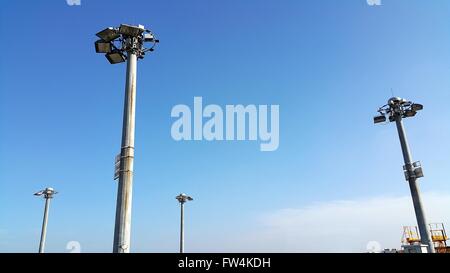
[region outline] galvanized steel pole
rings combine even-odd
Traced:
[[[128,51],[127,56],[127,65],[124,108],[121,151],[120,168],[116,212],[113,253],[129,253],[130,247],[131,214],[132,198],[133,169],[134,155],[135,125],[136,82],[137,57],[134,51]]]
[[[184,202],[181,202],[180,204],[181,208],[181,212],[180,233],[180,253],[184,253]]]
[[[180,216],[180,253],[184,253],[184,204],[188,201],[192,201],[193,199],[192,197],[187,195],[183,193],[182,193],[177,196],[176,197],[180,204],[181,215]]]
[[[424,210],[422,204],[420,195],[417,183],[417,178],[414,176],[409,176],[408,180],[412,198],[417,221],[421,239],[422,244],[428,245],[428,252],[433,253],[435,252],[430,232],[426,223]],[[397,113],[395,116],[395,120],[397,128],[402,150],[405,165],[408,173],[411,173],[413,170],[412,162],[413,164],[412,158],[406,136],[406,133],[403,124],[401,115]]]
[[[136,84],[137,59],[143,59],[147,52],[153,52],[155,45],[160,42],[154,37],[153,33],[142,25],[135,26],[126,24],[122,24],[117,28],[109,27],[97,33],[96,36],[101,39],[95,42],[95,48],[97,53],[105,53],[105,56],[111,64],[116,64],[121,63],[127,60],[125,92],[120,160],[116,159],[114,179],[119,178],[118,185],[113,248],[113,253],[130,253],[130,247],[131,219],[132,195],[134,153],[135,127]],[[145,43],[153,43],[150,48],[145,47]]]
[[[58,193],[52,188],[49,187],[33,194],[36,196],[43,196],[45,199],[45,206],[43,219],[41,233],[39,247],[39,253],[44,253],[46,237],[47,229],[48,218],[50,201],[53,197],[53,195]]]
[[[43,220],[41,234],[39,248],[39,253],[44,253],[45,246],[46,234],[48,219],[48,215],[50,200],[52,198],[45,196],[45,207]]]

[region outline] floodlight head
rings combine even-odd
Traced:
[[[111,64],[115,64],[125,62],[126,59],[124,55],[118,50],[114,50],[111,52],[106,54],[105,56]]]
[[[44,190],[40,190],[42,191],[39,191],[33,194],[36,196],[40,196],[44,194]]]
[[[144,36],[144,42],[154,42],[155,40],[153,34],[149,33],[145,33]]]
[[[111,42],[107,42],[101,39],[95,42],[95,48],[97,53],[110,53],[112,50],[112,44]]]
[[[375,124],[383,122],[387,121],[386,120],[386,116],[382,115],[378,116],[375,116],[374,118],[374,122]]]
[[[142,25],[134,26],[126,24],[121,24],[119,28],[119,33],[125,36],[134,37],[136,37],[142,34],[145,30],[144,26]]]
[[[120,37],[120,33],[118,33],[117,29],[115,29],[111,27],[109,27],[97,33],[96,36],[98,36],[98,37],[106,42],[109,42],[116,39]]]
[[[404,117],[412,117],[416,115],[417,113],[416,111],[410,110],[405,110],[404,115]]]
[[[416,111],[418,111],[423,110],[423,106],[422,104],[414,103],[411,105],[411,110]]]

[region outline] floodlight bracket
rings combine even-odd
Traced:
[[[388,103],[379,108],[377,112],[381,115],[385,115],[388,118],[390,122],[394,122],[397,116],[404,118],[412,117],[416,115],[417,111],[423,110],[423,106],[420,104],[414,103],[410,101],[398,97],[394,97],[390,99],[389,98]]]
[[[188,201],[192,201],[193,199],[192,197],[185,194],[179,194],[179,195],[175,197],[178,201],[182,204],[186,203]]]
[[[53,198],[53,195],[59,193],[52,188],[47,188],[45,189],[35,193],[34,195],[37,196],[42,196],[46,199],[50,199]]]
[[[122,24],[117,28],[110,27],[97,33],[97,36],[106,42],[110,42],[111,46],[111,52],[120,52],[126,58],[126,53],[135,54],[139,59],[143,59],[146,52],[150,52],[154,51],[154,48],[159,41],[151,31],[147,29],[142,25],[134,26],[132,25]],[[145,47],[145,43],[152,43],[150,47]],[[116,46],[114,43],[116,42],[120,44]],[[108,39],[102,39],[108,37]]]

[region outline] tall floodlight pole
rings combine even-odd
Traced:
[[[132,192],[134,153],[135,123],[136,85],[136,81],[137,59],[143,59],[146,52],[152,51],[159,40],[155,39],[151,31],[146,29],[141,25],[135,26],[122,24],[117,28],[109,27],[96,34],[100,39],[95,42],[96,53],[105,53],[106,57],[111,64],[121,63],[127,61],[123,122],[121,148],[118,166],[114,179],[119,178],[116,211],[113,250],[114,253],[128,253],[130,249],[131,211],[132,199]],[[147,42],[152,43],[151,47],[145,49],[144,44]]]
[[[47,188],[36,193],[33,195],[38,196],[43,196],[45,200],[45,206],[43,220],[41,234],[39,248],[39,253],[44,253],[46,237],[46,232],[47,228],[48,218],[49,209],[50,201],[53,197],[53,195],[57,193],[53,188]]]
[[[193,198],[183,193],[182,193],[177,196],[176,197],[180,204],[181,213],[180,222],[180,253],[184,253],[184,203],[186,203],[188,201],[192,201],[193,199]]]
[[[413,103],[404,99],[396,97],[388,99],[388,103],[377,110],[381,115],[374,117],[374,123],[386,122],[386,118],[387,116],[390,122],[395,122],[397,128],[401,146],[405,165],[403,167],[405,178],[409,183],[410,190],[412,198],[422,244],[427,245],[428,251],[430,254],[435,252],[429,229],[426,220],[417,182],[418,178],[423,177],[423,173],[421,165],[419,161],[413,162],[408,143],[405,130],[401,119],[415,116],[417,112],[423,109],[422,104]]]

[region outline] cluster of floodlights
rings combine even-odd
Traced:
[[[109,27],[101,31],[96,34],[100,39],[95,42],[95,48],[97,53],[105,53],[106,57],[111,64],[115,64],[125,62],[127,58],[125,52],[131,52],[137,55],[138,58],[142,59],[146,52],[153,51],[155,46],[160,41],[156,39],[151,31],[146,29],[142,25],[134,26],[125,24],[121,24],[118,28]],[[144,47],[145,42],[152,43],[152,45],[148,48]]]
[[[386,122],[388,116],[389,122],[394,122],[397,115],[403,118],[411,117],[415,116],[417,112],[423,109],[423,105],[417,103],[413,103],[404,99],[397,97],[393,97],[388,100],[388,104],[384,105],[385,106],[380,107],[378,111],[381,115],[374,117],[374,123]]]
[[[183,193],[182,193],[177,196],[176,197],[177,200],[182,204],[188,201],[192,201],[193,199],[192,197],[187,195]]]
[[[52,188],[46,188],[43,190],[39,191],[33,194],[36,196],[42,196],[47,199],[52,198],[53,198],[53,195],[59,193]]]

